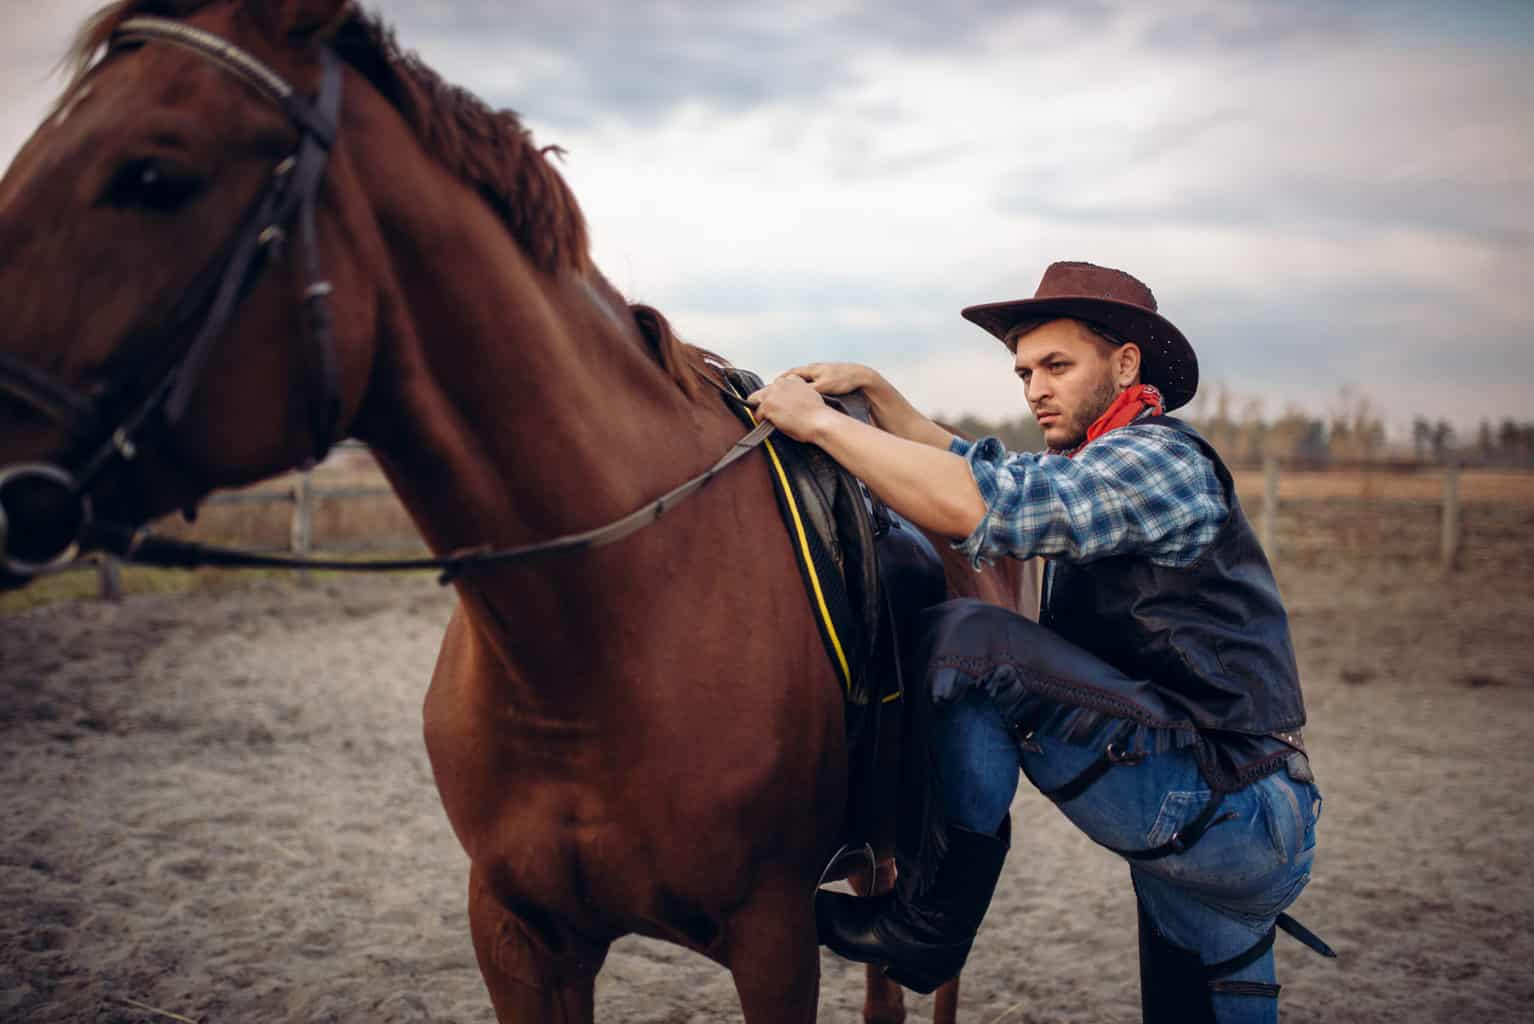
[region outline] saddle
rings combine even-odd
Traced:
[[[845,701],[859,708],[892,696],[880,689],[891,681],[871,678],[869,671],[884,609],[876,547],[877,538],[890,527],[887,509],[852,475],[819,449],[778,434],[763,443],[771,466],[775,492],[827,653],[841,677]],[[759,375],[736,367],[722,367],[729,386],[741,400],[764,385]],[[867,406],[860,395],[832,401],[833,406],[868,423]],[[731,405],[748,426],[755,426],[748,407]]]
[[[906,694],[906,682],[925,686],[926,674],[903,672],[909,625],[918,612],[947,598],[944,570],[936,551],[920,532],[897,517],[855,477],[818,448],[777,434],[765,442],[779,508],[789,533],[827,654],[842,678],[849,763],[848,804],[841,850],[826,869],[826,878],[838,877],[846,856],[891,856],[898,847],[904,884],[923,885],[941,853],[942,833],[930,763],[926,695]],[[758,374],[727,365],[719,368],[740,403],[730,403],[745,424],[755,425],[743,398],[763,386]],[[871,421],[867,402],[859,392],[827,400],[833,407],[866,423]]]

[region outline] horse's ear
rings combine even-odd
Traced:
[[[333,33],[351,13],[351,0],[257,0],[249,5],[270,31],[279,38],[294,39],[323,38]]]

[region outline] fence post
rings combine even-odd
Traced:
[[[312,550],[313,503],[314,493],[311,473],[307,470],[300,473],[293,496],[294,506],[290,532],[290,552],[299,556],[309,556]],[[306,570],[300,570],[297,574],[297,581],[300,586],[312,585],[312,574]]]
[[[97,558],[97,569],[99,585],[99,599],[114,602],[120,601],[123,593],[120,562],[114,556],[103,554]]]
[[[1445,465],[1441,525],[1441,567],[1444,572],[1453,572],[1458,568],[1460,539],[1460,466],[1452,459]]]
[[[1277,563],[1277,545],[1276,540],[1279,497],[1279,463],[1276,455],[1268,455],[1264,460],[1264,484],[1263,507],[1260,543],[1271,565]]]

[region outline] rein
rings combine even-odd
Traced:
[[[340,60],[328,47],[321,50],[322,80],[318,96],[312,103],[264,63],[215,34],[169,19],[142,16],[125,21],[112,40],[111,49],[157,41],[185,48],[231,72],[282,108],[300,131],[296,151],[278,164],[268,185],[224,255],[222,274],[205,274],[169,319],[173,330],[205,310],[201,326],[142,400],[92,449],[75,472],[53,463],[28,463],[0,468],[0,570],[26,579],[55,570],[75,559],[82,549],[102,549],[130,562],[167,568],[196,567],[318,569],[358,572],[441,570],[444,585],[473,567],[513,564],[547,554],[588,549],[614,543],[656,521],[763,442],[775,429],[761,422],[710,467],[637,510],[600,527],[512,548],[478,547],[435,558],[359,562],[279,556],[155,536],[145,529],[93,519],[90,488],[111,468],[135,459],[142,434],[157,414],[167,429],[182,421],[213,348],[264,270],[276,261],[291,221],[297,217],[304,262],[303,325],[316,354],[317,392],[310,403],[315,463],[330,450],[341,411],[341,390],[328,297],[333,288],[321,273],[315,210],[319,189],[338,130],[342,85]],[[75,440],[101,435],[103,398],[89,396],[16,358],[0,354],[0,391],[63,424]],[[7,491],[32,497],[42,512],[24,520],[6,506]],[[700,376],[732,401],[743,404],[742,399],[700,371]],[[12,520],[28,529],[11,534]]]
[[[737,442],[712,466],[641,508],[603,526],[542,541],[503,549],[472,548],[439,558],[351,561],[271,555],[156,536],[143,529],[135,530],[114,524],[100,524],[91,531],[93,546],[111,552],[126,561],[159,567],[189,569],[198,567],[316,569],[350,572],[379,572],[441,570],[439,582],[445,586],[469,569],[518,563],[543,555],[597,548],[620,541],[654,522],[714,479],[722,471],[758,447],[776,428],[765,420]]]

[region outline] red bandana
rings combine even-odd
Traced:
[[[1160,415],[1163,411],[1163,399],[1158,389],[1150,385],[1138,385],[1124,390],[1100,417],[1088,428],[1085,439],[1079,446],[1065,453],[1068,457],[1072,457],[1088,444],[1107,433],[1131,423],[1147,410],[1153,415]]]

